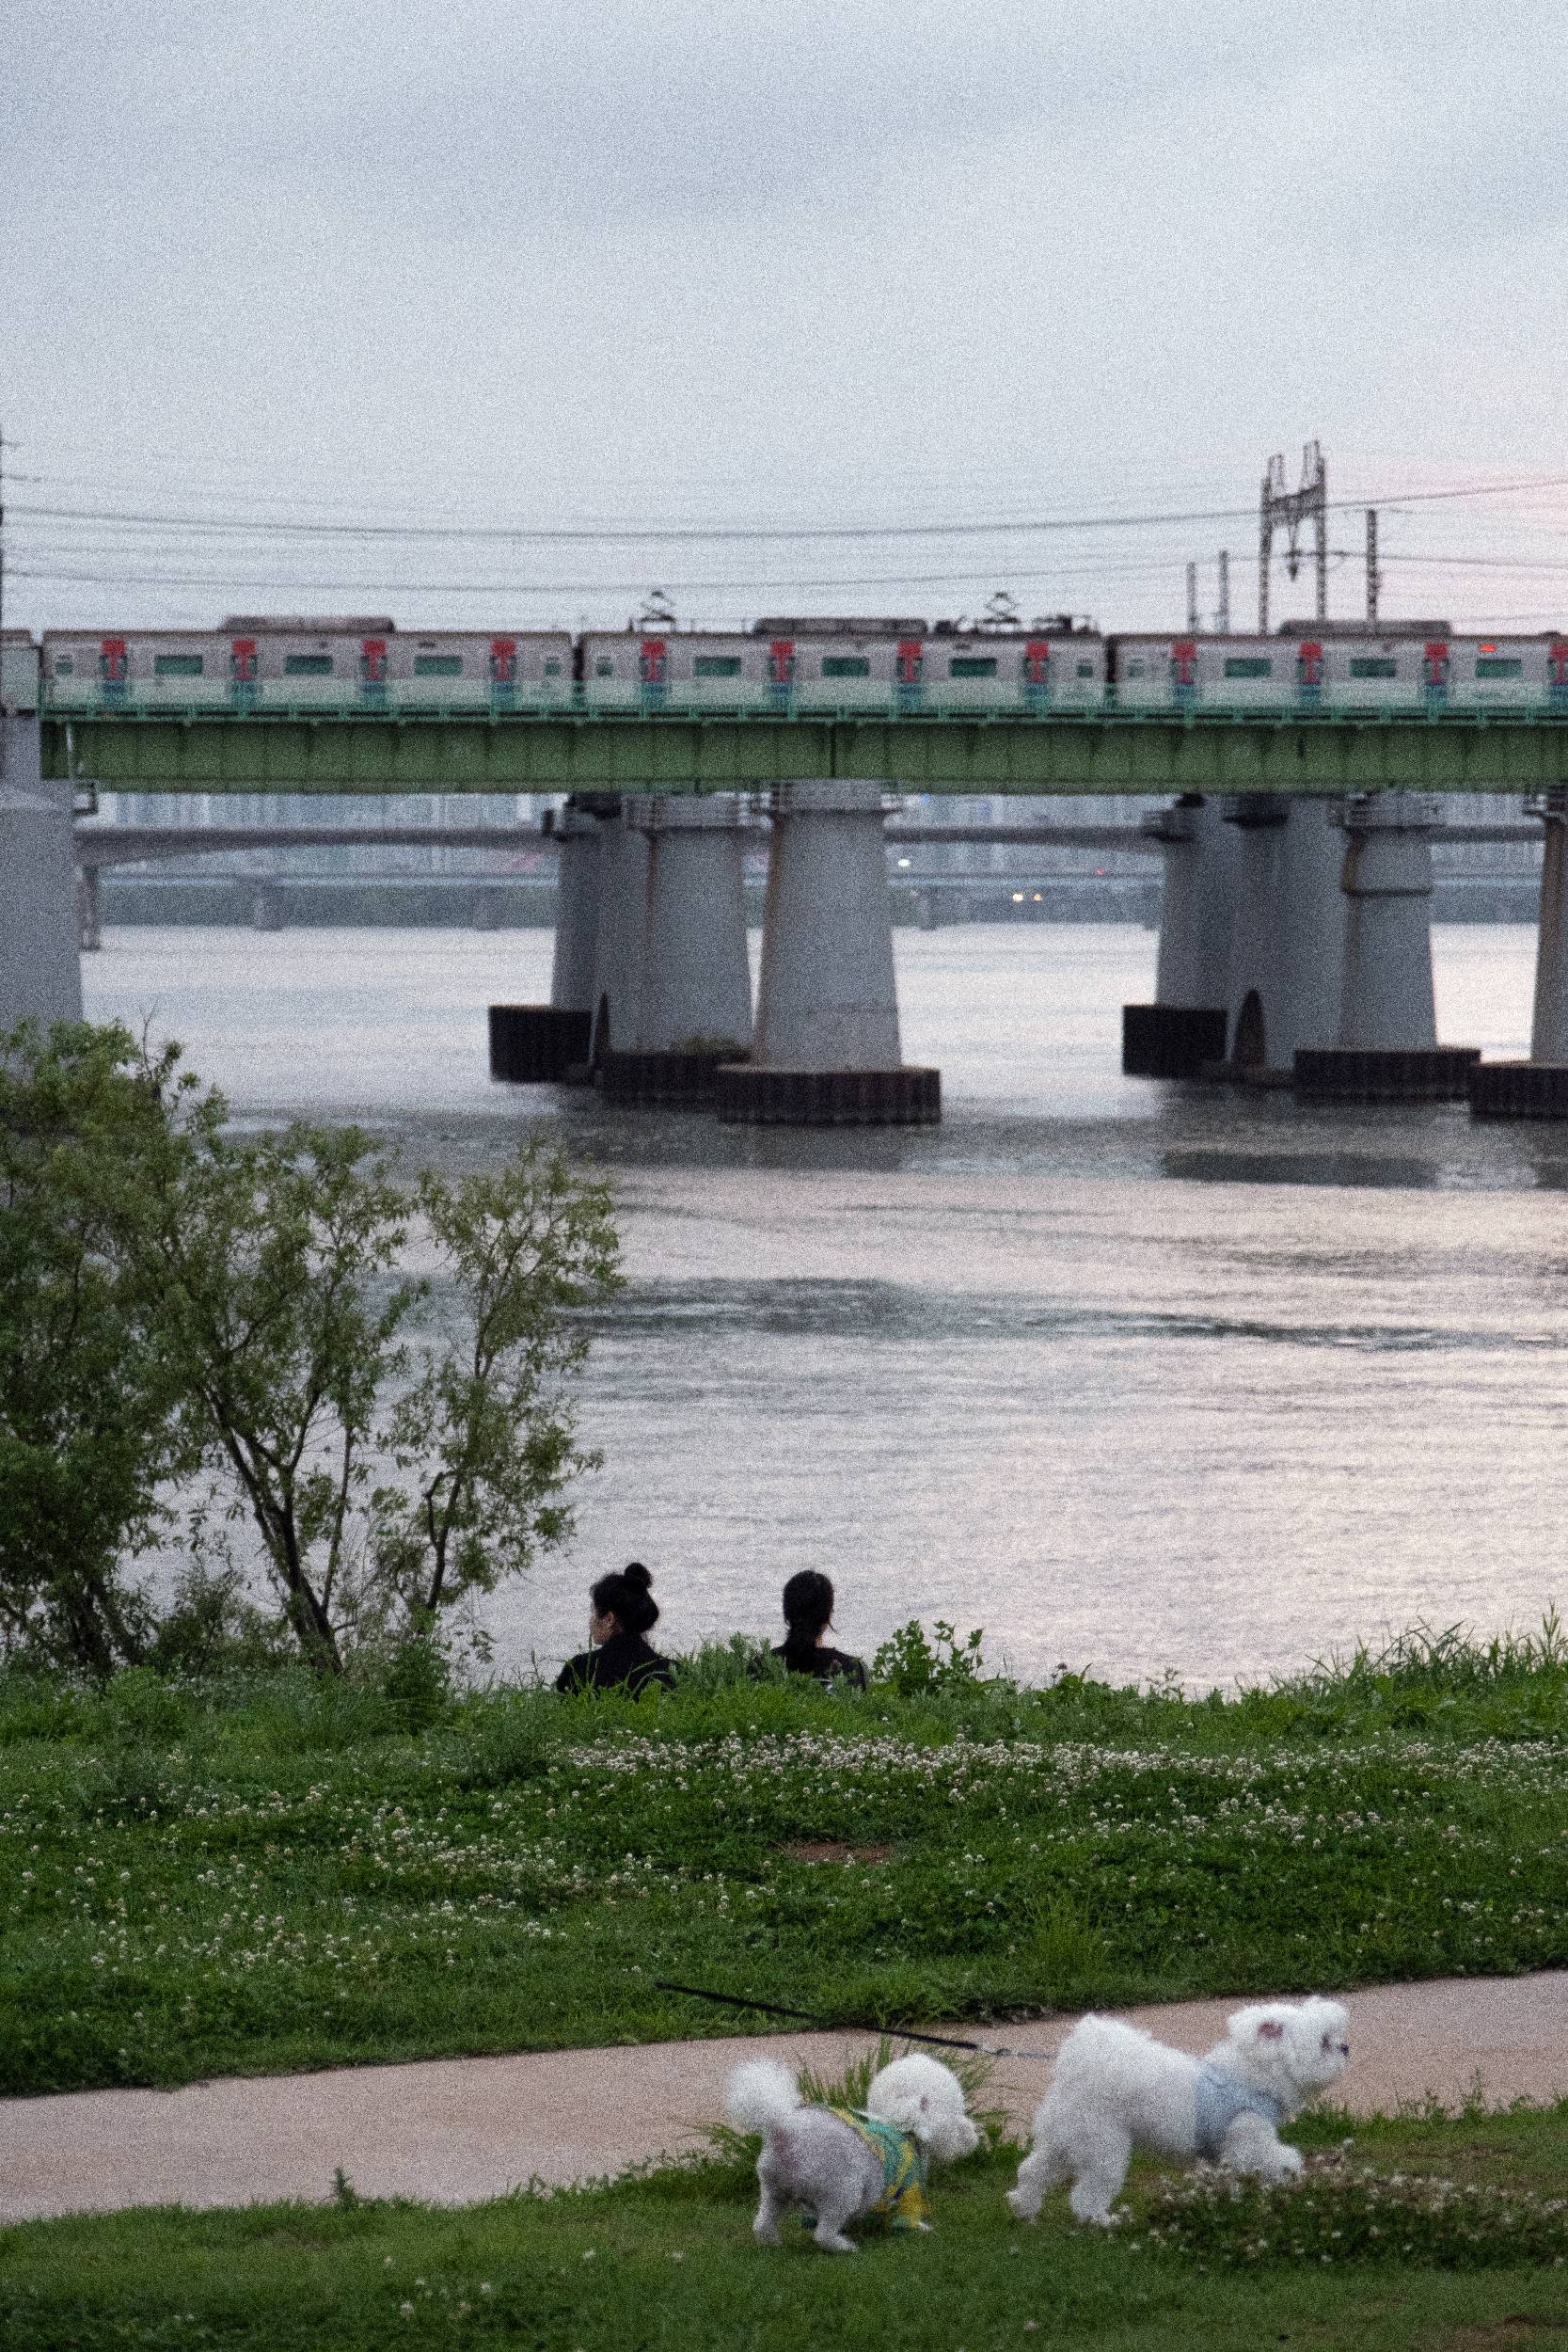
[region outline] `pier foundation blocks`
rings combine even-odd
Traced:
[[[880,1071],[806,1071],[728,1062],[716,1071],[716,1105],[719,1120],[725,1124],[863,1126],[935,1125],[941,1120],[941,1077],[937,1069],[905,1066]]]
[[[1122,1068],[1124,1074],[1166,1079],[1184,1079],[1199,1077],[1205,1066],[1225,1059],[1228,1015],[1225,1008],[1191,1008],[1154,1004],[1122,1006]]]
[[[711,1106],[715,1100],[717,1073],[721,1065],[736,1065],[740,1052],[734,1045],[712,1050],[610,1051],[601,1057],[598,1074],[605,1100],[626,1106]]]
[[[1479,1118],[1527,1120],[1568,1120],[1568,1063],[1522,1060],[1476,1064],[1469,1073],[1469,1098],[1472,1116]]]
[[[514,1083],[557,1083],[588,1062],[592,1027],[592,1013],[546,1006],[491,1006],[488,1009],[489,1068],[492,1079]]]
[[[1464,1101],[1468,1099],[1472,1073],[1480,1060],[1480,1048],[1437,1047],[1409,1048],[1297,1048],[1294,1057],[1294,1083],[1297,1093],[1313,1099],[1353,1102],[1427,1102]]]

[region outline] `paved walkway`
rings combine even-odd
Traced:
[[[173,2091],[112,2090],[0,2102],[0,2221],[174,2201],[195,2206],[329,2197],[334,2168],[341,2167],[360,2195],[457,2203],[490,2198],[531,2178],[556,2184],[615,2173],[632,2164],[701,2145],[705,2126],[721,2116],[724,2077],[738,2057],[769,2054],[831,2074],[871,2045],[865,2033],[805,2034],[424,2062],[201,2083]],[[1478,2087],[1488,2104],[1568,2097],[1568,1971],[1520,1979],[1445,1980],[1350,1995],[1354,2054],[1343,2103],[1361,2113],[1433,2097],[1456,2107]],[[1203,2002],[1132,2010],[1131,2019],[1180,2045],[1200,2051],[1217,2039],[1232,2002]],[[1044,2062],[998,2061],[990,2095],[1024,2125],[1049,2074]],[[1072,2020],[993,2029],[998,2041],[1053,2050]]]

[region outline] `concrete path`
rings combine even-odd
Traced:
[[[874,2043],[865,2033],[804,2034],[436,2061],[208,2082],[171,2091],[103,2091],[0,2102],[0,2221],[166,2202],[198,2206],[329,2197],[334,2168],[341,2167],[360,2195],[458,2203],[491,2198],[532,2178],[555,2184],[615,2173],[637,2162],[701,2146],[705,2126],[721,2116],[724,2077],[738,2057],[768,2054],[832,2074]],[[1478,2088],[1488,2105],[1568,2097],[1568,1971],[1520,1979],[1445,1980],[1350,1995],[1354,2056],[1343,2104],[1365,2114],[1433,2096],[1457,2107]],[[1179,2045],[1201,2051],[1218,2038],[1232,2000],[1134,2010],[1130,2018]],[[1024,2126],[1049,2074],[1045,2062],[998,2061],[989,2095]],[[997,2041],[1053,2051],[1072,2020],[993,2029]]]

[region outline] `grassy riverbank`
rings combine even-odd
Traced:
[[[542,2352],[797,2352],[800,2344],[974,2352],[1037,2341],[1075,2352],[1250,2352],[1275,2342],[1392,2352],[1511,2344],[1568,2344],[1568,2313],[1553,2248],[1568,2222],[1548,2215],[1527,2261],[1507,2232],[1522,2204],[1556,2197],[1568,2158],[1568,2112],[1558,2109],[1445,2122],[1409,2118],[1359,2126],[1351,2161],[1376,2172],[1384,2224],[1427,2208],[1426,2175],[1460,2189],[1424,2233],[1389,2229],[1366,2253],[1283,2230],[1260,2254],[1251,2215],[1235,2265],[1224,2258],[1225,2208],[1198,2245],[1168,2236],[1172,2205],[1148,2169],[1135,2171],[1126,2224],[1112,2235],[1072,2227],[1056,2198],[1037,2228],[1016,2225],[1002,2202],[1018,2151],[992,2150],[936,2177],[930,2237],[893,2239],[867,2226],[856,2259],[825,2259],[793,2228],[783,2249],[758,2249],[749,2236],[755,2183],[747,2161],[719,2162],[583,2193],[525,2196],[458,2211],[354,2202],[350,2185],[338,2207],[273,2206],[229,2213],[147,2212],[38,2224],[0,2232],[0,2345],[24,2352],[95,2352],[106,2343],[162,2348],[219,2344],[272,2352],[384,2352],[384,2346],[532,2345]],[[1307,2153],[1327,2151],[1348,2125],[1319,2114],[1291,2130]],[[1331,2193],[1331,2172],[1281,2210],[1306,2215]]]
[[[655,1991],[657,1977],[740,1991],[846,2021],[974,2015],[1198,1994],[1271,1992],[1568,1963],[1568,1667],[1553,1643],[1483,1654],[1449,1645],[1227,1701],[1120,1692],[1070,1678],[1044,1692],[981,1681],[854,1696],[721,1679],[639,1705],[501,1692],[451,1701],[278,1676],[224,1692],[176,1692],[136,1673],[95,1698],[0,1682],[0,2090],[14,2093],[446,2054],[735,2031],[737,2016]]]

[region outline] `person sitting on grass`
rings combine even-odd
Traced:
[[[624,1690],[636,1697],[654,1682],[669,1688],[674,1679],[669,1661],[651,1647],[645,1636],[658,1619],[660,1611],[651,1593],[651,1572],[640,1561],[603,1577],[592,1586],[589,1624],[590,1648],[566,1661],[554,1687],[562,1693]]]
[[[810,1675],[828,1686],[839,1677],[860,1691],[866,1688],[866,1675],[863,1661],[828,1645],[825,1637],[832,1623],[834,1591],[831,1580],[820,1571],[803,1570],[791,1577],[784,1586],[783,1604],[786,1629],[786,1640],[772,1651],[792,1673]]]

